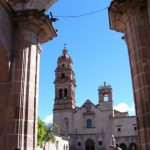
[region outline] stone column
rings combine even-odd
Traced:
[[[147,2],[150,0],[130,0],[132,1],[126,0],[114,0],[111,4],[109,10],[110,27],[115,30],[124,33],[124,37],[128,47],[128,52],[129,56],[130,64],[132,79],[134,94],[135,103],[138,125],[139,129],[139,133],[141,148],[141,150],[146,150],[150,149],[150,25],[148,13],[148,9],[150,9]]]
[[[54,30],[48,17],[39,11],[33,10],[24,11],[16,12],[13,17],[14,27],[14,40],[12,64],[11,63],[12,70],[11,83],[12,87],[11,96],[11,100],[13,108],[12,121],[10,128],[12,129],[9,138],[11,141],[11,145],[9,144],[8,150],[18,148],[22,150],[32,150],[36,148],[37,144],[36,140],[37,138],[37,122],[38,90],[39,68],[39,62],[40,54],[39,43],[44,42],[56,36],[55,30]]]
[[[14,137],[15,135],[17,140],[16,142],[18,148],[24,149],[31,148],[35,148],[36,146],[36,132],[35,132],[37,120],[37,101],[38,103],[37,96],[38,91],[37,78],[38,80],[39,53],[36,38],[37,40],[36,34],[30,31],[24,29],[23,31],[19,30],[18,32],[19,34],[15,40],[16,40],[16,49],[15,60],[13,64],[13,75],[12,84],[14,88],[13,89],[13,93],[14,115],[14,126],[15,124],[14,133]]]

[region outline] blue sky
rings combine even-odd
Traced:
[[[125,42],[120,38],[124,35],[109,29],[109,24],[108,13],[107,9],[98,13],[87,16],[76,18],[64,18],[58,17],[59,21],[53,24],[54,28],[58,30],[58,36],[51,41],[46,43],[42,45],[43,49],[41,53],[40,70],[39,98],[39,116],[44,120],[51,117],[53,108],[54,100],[54,93],[55,91],[53,82],[54,82],[55,73],[54,72],[57,64],[57,60],[61,53],[65,43],[67,44],[67,48],[70,55],[74,62],[73,69],[75,73],[76,83],[77,84],[76,91],[76,102],[77,106],[81,106],[86,100],[86,99],[90,99],[94,104],[98,104],[98,87],[105,82],[111,85],[113,89],[113,100],[115,108],[119,110],[128,110],[131,115],[135,114],[134,113],[134,105],[133,99],[132,86],[129,63],[127,47]],[[47,13],[52,12],[54,16],[66,16],[82,14],[102,9],[108,7],[110,4],[111,0],[75,0],[58,0],[50,9]]]

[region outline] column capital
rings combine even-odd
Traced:
[[[13,17],[14,29],[25,29],[30,31],[36,34],[37,36],[37,42],[42,43],[52,39],[57,36],[56,33],[55,29],[54,29],[52,24],[48,15],[46,15],[41,11],[39,11],[34,9],[32,10],[18,11],[13,13]]]
[[[146,5],[147,1],[145,0],[114,0],[111,2],[108,12],[109,10],[109,18],[110,28],[119,32],[124,32],[126,20],[126,17],[130,18],[130,15],[133,15],[135,10],[140,11],[142,11],[143,8],[147,6]]]

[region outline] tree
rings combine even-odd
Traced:
[[[38,122],[38,146],[43,147],[45,150],[46,143],[50,141],[53,143],[55,142],[55,137],[54,135],[59,133],[60,131],[59,126],[53,123],[53,124],[46,125],[39,117]]]
[[[38,119],[38,134],[37,139],[38,137],[37,141],[37,145],[41,147],[42,147],[43,143],[43,140],[45,136],[46,132],[46,127],[44,122],[39,118]]]

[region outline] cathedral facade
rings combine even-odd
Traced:
[[[138,133],[137,124],[135,116],[128,116],[127,112],[123,113],[116,110],[113,110],[113,106],[112,89],[110,85],[107,85],[104,81],[104,84],[98,88],[98,92],[99,98],[97,105],[93,104],[91,100],[87,99],[81,107],[77,107],[75,101],[75,89],[76,85],[75,80],[75,75],[73,71],[73,63],[71,58],[68,53],[66,48],[64,48],[61,56],[58,58],[57,67],[55,71],[55,82],[54,80],[55,88],[55,94],[54,107],[53,112],[54,122],[60,126],[60,134],[64,136],[68,136],[70,139],[70,145],[69,150],[107,150],[110,144],[110,140],[113,134],[115,136],[116,142],[123,150],[139,150]]]

